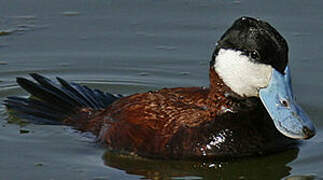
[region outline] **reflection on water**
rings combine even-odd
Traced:
[[[219,161],[200,162],[194,161],[181,161],[159,160],[143,159],[125,155],[120,155],[115,153],[107,152],[103,155],[104,162],[108,166],[124,170],[130,174],[141,175],[148,179],[172,179],[172,177],[186,177],[210,179],[280,179],[289,175],[291,168],[287,164],[295,159],[296,159],[299,149],[294,149],[286,152],[270,155],[262,157],[248,158],[237,160],[219,162]]]

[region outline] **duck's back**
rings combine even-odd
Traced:
[[[164,89],[157,91],[134,95],[122,98],[109,106],[105,111],[95,118],[95,121],[103,124],[101,131],[99,135],[100,140],[105,142],[112,149],[119,150],[124,150],[128,152],[132,152],[147,156],[157,156],[164,157],[173,151],[170,143],[179,134],[181,130],[197,127],[206,122],[211,120],[211,114],[208,108],[208,89],[204,88],[174,88],[172,89]]]

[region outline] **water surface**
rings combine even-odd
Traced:
[[[6,114],[0,115],[0,179],[138,179],[142,178],[155,179],[276,179],[323,179],[323,168],[322,118],[323,110],[321,92],[323,91],[322,56],[323,39],[322,30],[323,24],[322,1],[285,0],[263,1],[250,0],[232,1],[222,0],[206,1],[178,0],[174,1],[144,0],[116,0],[72,0],[68,1],[58,0],[32,0],[24,1],[12,0],[8,1],[0,0],[0,96],[1,100],[10,95],[27,95],[15,84],[15,76],[26,76],[31,72],[38,72],[52,78],[59,76],[71,81],[81,82],[90,86],[114,93],[129,94],[165,87],[188,86],[208,86],[208,65],[215,43],[236,18],[245,15],[259,17],[268,21],[281,32],[290,45],[290,65],[292,73],[294,89],[298,102],[308,113],[317,127],[317,135],[297,149],[267,156],[220,162],[164,161],[131,158],[106,152],[104,147],[92,142],[92,138],[64,126],[50,126],[28,125],[24,127],[6,123]]]

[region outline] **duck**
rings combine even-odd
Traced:
[[[89,132],[96,136],[96,142],[104,145],[109,151],[146,158],[169,159],[205,159],[230,158],[261,155],[283,151],[295,147],[302,140],[312,138],[315,134],[315,127],[306,113],[296,102],[291,83],[291,74],[288,65],[288,43],[277,30],[267,22],[256,18],[244,16],[234,21],[217,42],[209,63],[209,87],[188,87],[168,88],[125,96],[113,94],[96,89],[91,89],[84,85],[70,82],[58,77],[53,81],[37,73],[31,73],[32,80],[22,77],[17,77],[16,81],[19,86],[30,93],[30,97],[24,97],[12,96],[5,99],[4,104],[10,114],[36,124],[59,125],[65,125],[70,126],[81,132]]]

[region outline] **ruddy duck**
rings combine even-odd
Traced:
[[[32,98],[8,97],[4,103],[6,107],[14,112],[19,117],[41,124],[60,124],[69,125],[83,132],[90,132],[97,136],[98,140],[106,145],[109,150],[114,151],[135,154],[145,157],[182,159],[183,158],[211,158],[236,157],[261,154],[284,150],[289,148],[295,144],[296,139],[308,139],[315,135],[315,128],[306,114],[295,102],[291,86],[290,71],[288,67],[288,46],[286,41],[269,23],[250,17],[241,17],[225,32],[218,42],[212,56],[209,69],[210,84],[208,88],[195,87],[185,88],[166,88],[156,91],[131,95],[126,97],[118,96],[96,90],[92,90],[82,85],[68,82],[58,77],[58,84],[36,73],[30,74],[38,83],[22,78],[17,78],[17,83],[32,95]]]

